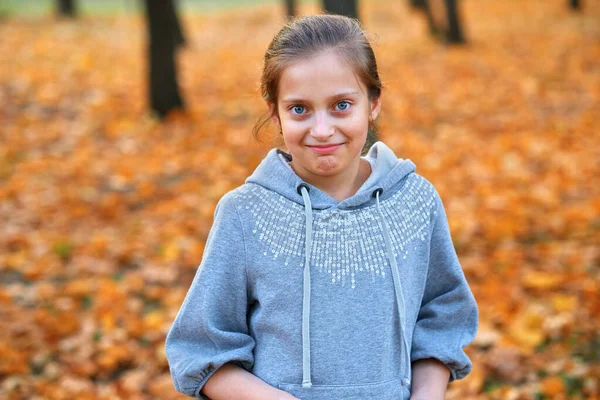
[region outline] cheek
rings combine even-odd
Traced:
[[[343,118],[343,122],[346,126],[351,124],[358,128],[364,125],[368,124],[369,115],[362,105],[359,105],[351,111],[347,117]]]
[[[307,121],[301,121],[295,120],[289,117],[284,116],[281,120],[281,122],[284,134],[284,138],[286,136],[290,138],[290,140],[300,140],[306,132],[307,128]]]
[[[363,117],[363,115],[357,115],[347,120],[345,125],[349,133],[354,137],[359,138],[363,136],[366,137],[368,130],[368,119]]]
[[[300,145],[302,138],[301,131],[296,128],[293,123],[286,123],[284,120],[283,125],[283,139],[288,149],[291,149]]]

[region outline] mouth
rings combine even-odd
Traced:
[[[329,145],[307,146],[310,148],[314,151],[321,154],[328,153],[330,153],[341,147],[342,144],[331,144]]]

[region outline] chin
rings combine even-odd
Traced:
[[[314,164],[315,170],[320,172],[320,174],[325,175],[332,175],[336,173],[340,170],[340,163],[333,157],[320,157]]]
[[[319,176],[326,177],[334,176],[339,172],[336,170],[317,170],[313,172],[314,174]]]

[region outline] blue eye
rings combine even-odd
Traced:
[[[303,114],[304,110],[305,112],[305,107],[300,105],[296,105],[291,108],[291,109],[294,114],[299,114],[297,115]]]
[[[336,108],[340,111],[345,111],[349,108],[350,104],[349,102],[345,101],[341,101],[336,104]]]

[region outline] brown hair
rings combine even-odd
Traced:
[[[265,54],[260,88],[262,96],[266,101],[276,105],[277,101],[279,82],[283,70],[291,63],[300,59],[309,57],[326,50],[332,50],[343,57],[353,68],[358,77],[367,88],[369,99],[379,98],[383,86],[378,74],[377,64],[373,50],[358,20],[343,16],[326,14],[308,16],[295,19],[284,26],[273,38]],[[252,132],[258,140],[261,128],[269,121],[271,116],[268,112],[257,121]]]

